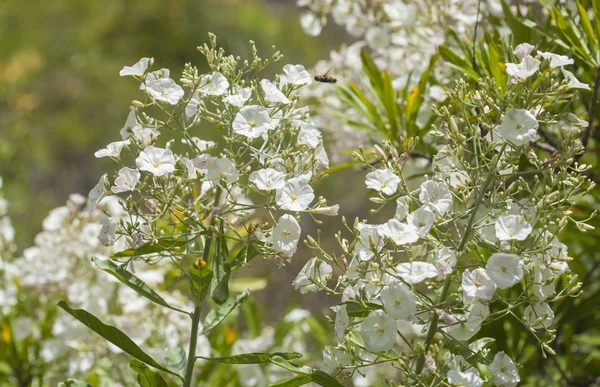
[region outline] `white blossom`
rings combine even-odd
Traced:
[[[276,189],[280,189],[284,188],[286,181],[286,175],[283,173],[271,168],[267,168],[256,171],[253,171],[249,176],[249,181],[255,184],[258,189],[264,191],[270,191]]]
[[[524,109],[510,109],[506,114],[502,123],[502,124],[496,127],[496,131],[500,137],[516,145],[524,145],[539,139],[537,132],[539,125],[535,117],[528,111]]]
[[[520,379],[517,368],[513,361],[503,351],[496,354],[492,363],[487,367],[493,377],[492,382],[498,387],[515,387],[520,381]]]
[[[297,65],[287,64],[282,68],[286,76],[281,79],[286,83],[295,86],[308,85],[312,83],[312,78],[311,76],[302,65]]]
[[[391,170],[387,169],[378,169],[367,174],[365,182],[367,187],[383,193],[387,195],[391,195],[395,193],[400,182],[400,178],[394,174]]]
[[[303,211],[308,207],[315,197],[313,189],[309,184],[307,176],[302,175],[298,177],[289,179],[281,189],[277,189],[276,194],[276,204],[282,209],[292,211]]]
[[[99,222],[102,226],[99,234],[97,238],[98,238],[103,245],[107,246],[111,246],[115,243],[116,239],[116,234],[117,222],[111,218],[103,214],[99,217]]]
[[[361,324],[361,335],[364,341],[366,349],[372,352],[384,352],[389,350],[395,345],[396,327],[396,323],[394,319],[381,310],[375,310],[370,313]]]
[[[136,169],[126,167],[122,167],[118,172],[118,176],[115,180],[115,184],[111,188],[114,193],[118,193],[122,192],[133,191],[140,178],[140,172]]]
[[[577,79],[573,73],[563,68],[561,68],[561,70],[564,76],[568,82],[567,85],[570,88],[580,89],[591,90],[589,84],[581,82]]]
[[[252,89],[251,87],[240,88],[239,86],[234,88],[236,94],[232,94],[224,98],[223,101],[239,108],[243,107],[245,103],[251,97]]]
[[[134,76],[143,77],[148,67],[152,65],[154,61],[154,58],[143,58],[132,66],[124,66],[122,70],[120,71],[119,76]]]
[[[486,265],[486,271],[489,276],[500,289],[505,289],[511,287],[520,281],[523,277],[523,263],[520,257],[514,254],[494,253],[489,258]]]
[[[156,100],[163,101],[168,103],[172,105],[176,105],[181,99],[184,95],[184,91],[182,87],[176,84],[172,79],[168,78],[161,78],[147,84],[146,85],[146,91]]]
[[[90,204],[91,209],[95,209],[102,199],[109,195],[109,192],[106,187],[107,178],[107,174],[105,174],[100,177],[98,184],[90,191],[88,196]]]
[[[426,237],[429,233],[433,225],[435,218],[435,214],[427,207],[423,206],[408,215],[407,220],[408,224],[413,226],[417,230],[417,234],[422,238]]]
[[[385,224],[381,226],[378,230],[378,234],[383,237],[386,237],[392,240],[395,244],[399,246],[416,242],[419,238],[418,230],[412,223],[408,223],[402,222],[395,218],[392,218]]]
[[[342,341],[345,335],[346,330],[350,328],[350,321],[347,312],[346,308],[346,304],[342,304],[337,307],[336,312],[336,316],[334,325],[334,329],[337,340],[340,342]]]
[[[399,282],[394,282],[383,287],[380,294],[380,298],[387,314],[395,319],[412,320],[416,312],[416,295],[405,285]]]
[[[119,141],[110,143],[103,149],[99,150],[94,153],[94,156],[97,158],[110,157],[119,158],[121,153],[122,149],[130,144],[130,140],[123,141]]]
[[[408,215],[410,211],[410,207],[408,203],[408,197],[406,196],[401,196],[396,200],[397,208],[396,206],[396,211],[394,217],[399,220],[401,221],[405,219]]]
[[[229,88],[229,82],[221,73],[217,72],[212,72],[214,73],[204,75],[200,81],[200,87],[198,88],[198,92],[206,95],[210,95],[217,96],[225,94]]]
[[[175,169],[175,159],[171,150],[169,149],[157,148],[153,146],[147,146],[136,159],[136,164],[139,169],[143,171],[147,171],[158,177],[166,175],[174,171]]]
[[[427,279],[436,277],[438,274],[435,266],[428,262],[416,261],[412,262],[401,263],[396,266],[397,275],[407,283],[412,284],[416,284],[421,282]]]
[[[532,45],[528,43],[523,43],[516,46],[513,52],[515,55],[519,60],[523,60],[525,57],[529,56],[535,47]]]
[[[297,248],[297,244],[301,233],[301,229],[296,219],[292,216],[288,214],[280,216],[278,223],[273,229],[271,239],[274,250],[286,256],[290,256],[294,254]]]
[[[551,60],[550,65],[551,68],[566,66],[564,65],[569,65],[574,63],[574,60],[564,55],[559,55],[548,52],[543,52],[539,51],[536,53],[546,59],[550,59]]]
[[[265,107],[256,105],[251,105],[242,107],[235,117],[232,126],[235,133],[251,138],[257,138],[262,136],[270,130],[274,129],[272,122],[267,109]]]
[[[446,184],[429,180],[421,184],[419,198],[423,205],[427,205],[433,212],[442,217],[448,210],[452,204],[452,195]]]
[[[492,299],[496,289],[496,285],[484,268],[478,268],[470,272],[468,269],[463,272],[461,285],[464,294],[469,297],[476,298],[488,301]]]
[[[270,81],[267,79],[261,79],[260,84],[264,92],[265,104],[270,105],[277,103],[289,104],[290,100]]]
[[[546,328],[550,328],[554,320],[555,315],[552,309],[548,303],[544,302],[538,302],[531,305],[527,306],[524,311],[524,317],[533,327],[538,329],[542,327]]]
[[[322,289],[320,285],[324,286],[331,278],[332,271],[332,267],[324,261],[313,256],[305,265],[301,270],[293,283],[295,289],[300,291],[301,294],[305,294],[309,292],[316,292]]]
[[[519,64],[510,63],[506,63],[506,71],[509,76],[517,78],[524,80],[534,74],[539,68],[541,62],[528,54]]]
[[[508,215],[499,217],[495,223],[495,234],[497,238],[502,241],[513,240],[517,240],[521,241],[525,240],[532,231],[532,226],[524,220],[524,218],[520,215]]]

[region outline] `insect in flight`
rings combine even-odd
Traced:
[[[337,79],[333,77],[327,75],[329,71],[329,70],[323,75],[316,75],[314,78],[315,81],[325,83],[336,83],[337,81]]]

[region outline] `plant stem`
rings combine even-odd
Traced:
[[[492,170],[490,170],[488,175],[475,202],[473,209],[466,228],[456,253],[460,253],[465,248],[479,206],[482,201],[483,197],[487,191],[489,186],[494,181],[496,165],[494,165]],[[417,375],[421,373],[425,363],[425,357],[431,345],[436,332],[437,332],[438,318],[434,312],[428,330],[428,332],[425,343],[425,350],[419,357],[415,371]],[[451,282],[451,277],[448,277],[445,282],[437,304],[440,305],[445,301]],[[505,143],[498,154],[498,163],[506,145]]]
[[[192,315],[192,327],[190,339],[190,343],[188,351],[188,357],[186,367],[185,377],[183,387],[190,387],[192,381],[195,362],[195,356],[197,341],[199,326],[201,306],[201,303],[196,303],[194,311]]]
[[[183,386],[186,387],[190,387],[192,382],[194,368],[196,357],[196,349],[199,327],[201,308],[203,300],[194,300],[195,308],[191,316],[192,322],[190,341],[188,352],[188,356],[186,365],[186,369]],[[203,254],[203,258],[206,262],[210,251],[213,238],[206,238]],[[215,195],[214,207],[218,206],[222,190],[218,186]],[[214,224],[215,216],[213,215],[210,224],[211,228]]]

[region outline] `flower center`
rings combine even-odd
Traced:
[[[252,128],[254,128],[258,125],[253,121],[250,121],[249,124]]]

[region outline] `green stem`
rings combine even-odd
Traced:
[[[479,206],[482,201],[483,197],[487,191],[489,186],[493,180],[495,175],[495,171],[496,170],[491,170],[484,183],[475,203],[470,217],[468,223],[456,253],[460,253],[465,247]],[[425,363],[425,357],[433,341],[434,336],[437,331],[438,319],[434,310],[425,343],[425,350],[419,357],[415,371],[418,376],[421,373]],[[451,277],[448,277],[445,282],[437,304],[440,305],[445,301],[451,282]],[[504,144],[498,154],[498,163],[507,144]],[[492,166],[495,169],[496,165]]]
[[[188,352],[188,357],[186,365],[186,369],[183,386],[186,387],[190,387],[192,382],[194,368],[196,356],[196,349],[199,327],[201,308],[203,300],[194,300],[195,304],[195,308],[191,316],[192,322],[190,341]],[[206,262],[210,251],[213,238],[207,238],[204,245],[203,258]],[[218,186],[215,193],[214,207],[218,206],[222,190]],[[215,216],[213,216],[210,223],[211,228],[214,224]]]

